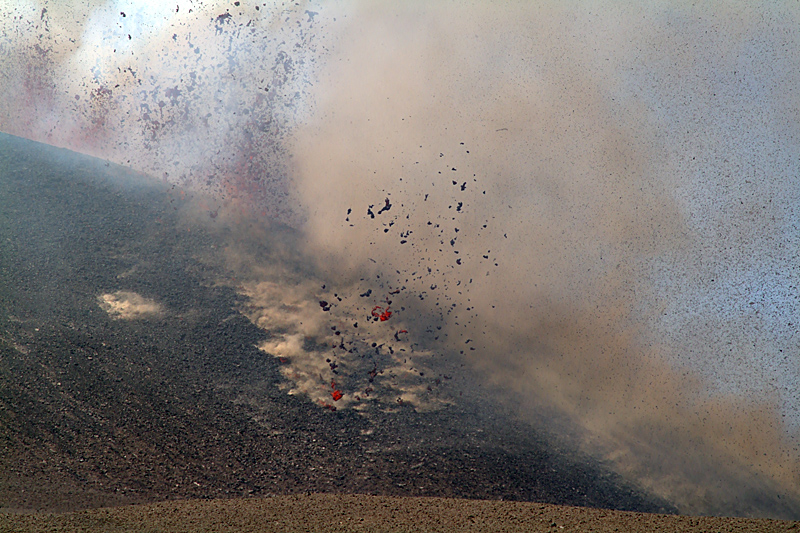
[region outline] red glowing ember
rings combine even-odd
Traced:
[[[339,390],[335,390],[333,391],[332,391],[331,395],[334,401],[338,401],[339,400],[343,397],[343,393]]]
[[[391,317],[392,313],[388,307],[384,310],[382,306],[375,306],[371,312],[372,316],[378,318],[382,322],[387,320]]]

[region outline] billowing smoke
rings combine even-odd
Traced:
[[[520,418],[569,427],[576,442],[644,487],[671,500],[685,512],[800,517],[799,421],[798,234],[800,148],[798,143],[800,8],[786,3],[755,9],[733,2],[716,5],[714,12],[682,4],[552,3],[340,3],[313,4],[181,3],[163,10],[110,1],[92,8],[72,27],[69,8],[33,4],[4,19],[5,50],[0,116],[2,130],[112,159],[192,190],[214,193],[204,204],[208,221],[239,207],[294,227],[302,237],[268,254],[232,241],[227,258],[249,303],[241,311],[272,334],[262,349],[285,362],[286,389],[330,408],[389,408],[398,403],[435,410],[470,390],[516,406]],[[482,383],[458,384],[459,373],[479,376]]]
[[[588,449],[601,453],[642,483],[692,511],[755,510],[770,493],[796,493],[797,316],[795,208],[798,204],[796,123],[776,116],[780,108],[796,115],[797,104],[786,97],[796,65],[784,43],[763,41],[774,27],[730,6],[706,21],[691,10],[606,10],[599,7],[483,6],[458,11],[455,5],[413,6],[387,14],[384,7],[362,6],[321,79],[316,119],[300,134],[295,159],[315,250],[324,249],[322,264],[339,266],[339,279],[375,260],[418,295],[435,286],[434,296],[414,304],[415,315],[442,317],[451,346],[519,404],[522,415],[541,406],[554,408],[582,428]],[[366,209],[376,212],[385,196],[393,209],[373,219]],[[781,38],[797,39],[797,32],[787,27]],[[770,57],[769,66],[758,65],[756,57]]]
[[[104,158],[187,188],[213,193],[222,205],[259,205],[255,213],[297,224],[301,215],[286,202],[289,189],[285,174],[285,138],[298,119],[309,113],[306,89],[317,58],[316,9],[299,3],[230,3],[179,1],[170,4],[135,1],[101,2],[11,2],[4,6],[2,52],[0,122],[4,131]],[[207,206],[213,213],[219,205]]]

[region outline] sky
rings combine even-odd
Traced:
[[[0,130],[114,161],[203,196],[199,210],[214,222],[252,216],[294,229],[303,237],[280,253],[266,254],[234,241],[228,249],[230,264],[242,272],[245,315],[275,335],[262,349],[287,361],[285,390],[331,407],[362,409],[367,402],[407,402],[421,409],[443,408],[453,400],[461,365],[480,375],[496,397],[536,424],[553,411],[573,426],[584,448],[687,511],[769,514],[760,496],[800,494],[798,282],[800,184],[799,7],[787,1],[754,8],[746,2],[720,2],[701,8],[686,2],[303,2],[174,2],[154,7],[148,2],[44,2],[6,2],[0,22]]]

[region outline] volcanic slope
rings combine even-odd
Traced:
[[[257,348],[269,335],[240,313],[242,301],[231,286],[216,281],[231,274],[205,259],[224,247],[226,232],[208,230],[217,222],[216,211],[207,211],[205,224],[192,224],[186,214],[189,193],[106,162],[7,135],[0,135],[0,511],[61,511],[188,498],[227,498],[311,492],[517,500],[650,512],[675,512],[674,508],[628,484],[596,462],[570,449],[550,431],[516,422],[509,413],[469,398],[434,412],[417,412],[411,407],[363,412],[324,409],[306,398],[281,391],[280,361]],[[283,240],[293,238],[294,230],[274,227]]]

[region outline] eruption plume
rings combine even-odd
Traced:
[[[444,408],[466,393],[513,406],[520,419],[551,426],[637,483],[676,504],[683,512],[800,518],[798,277],[799,137],[800,7],[787,2],[754,8],[732,1],[702,9],[685,3],[538,2],[526,3],[403,2],[401,6],[372,2],[294,3],[182,2],[163,8],[132,2],[95,2],[89,7],[43,1],[6,6],[0,42],[0,130],[123,163],[196,194],[204,224],[234,223],[235,216],[269,218],[273,228],[292,227],[291,240],[240,223],[225,258],[247,303],[240,310],[272,335],[260,348],[285,362],[286,392],[307,396],[324,407],[349,409]],[[269,254],[252,243],[272,242]]]

